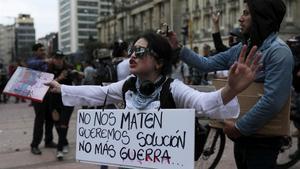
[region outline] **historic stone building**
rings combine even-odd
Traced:
[[[114,9],[114,14],[97,21],[98,37],[101,42],[108,43],[112,43],[119,39],[130,41],[139,33],[148,30],[155,30],[160,27],[164,22],[170,25],[170,29],[174,30],[182,41],[187,45],[191,47],[196,45],[200,47],[205,43],[212,44],[211,34],[212,30],[211,11],[220,11],[222,16],[220,22],[221,33],[223,36],[225,44],[227,42],[228,32],[234,28],[240,27],[238,20],[242,12],[244,0],[124,0],[122,1],[116,1]],[[300,0],[285,0],[287,8],[287,13],[281,28],[280,36],[285,40],[295,35],[300,34],[300,20],[295,19],[300,17],[300,11],[295,8],[300,5]],[[188,24],[188,36],[182,35],[182,29]]]

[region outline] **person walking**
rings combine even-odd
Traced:
[[[188,64],[197,67],[201,70],[209,72],[209,71],[226,70],[238,60],[238,56],[244,45],[257,48],[262,55],[260,63],[262,67],[255,77],[255,82],[263,83],[264,87],[264,94],[253,107],[235,122],[225,122],[224,132],[234,141],[234,153],[236,164],[238,169],[274,169],[276,164],[277,157],[282,143],[282,136],[268,136],[270,135],[257,136],[256,132],[260,129],[275,116],[277,115],[288,101],[290,96],[292,80],[293,56],[291,51],[285,42],[278,37],[278,32],[286,11],[286,6],[282,0],[245,0],[243,13],[239,19],[241,32],[244,36],[243,43],[240,43],[223,52],[207,58],[199,56],[187,48],[180,46],[175,33],[169,33],[169,41],[173,48],[179,53],[179,57]],[[252,52],[248,49],[247,53]]]
[[[69,122],[73,111],[74,110],[74,106],[64,106],[62,102],[61,95],[56,93],[50,93],[50,104],[49,104],[52,115],[58,135],[58,139],[57,150],[56,158],[61,161],[62,159],[63,161],[64,154],[68,153],[68,145],[69,145],[67,137],[68,130],[69,126]],[[56,80],[62,84],[71,85],[73,80],[71,66],[66,62],[64,58],[65,56],[62,51],[57,50],[56,52],[52,54],[52,64],[49,65],[49,72],[54,74],[54,76],[55,80]]]
[[[31,144],[31,150],[32,154],[37,155],[43,154],[39,148],[40,147],[38,147],[42,140],[43,136],[43,131],[44,125],[45,123],[45,147],[48,148],[56,148],[57,144],[53,142],[53,131],[52,133],[54,123],[52,118],[51,113],[49,110],[49,94],[47,93],[44,98],[43,102],[41,103],[36,102],[32,102],[35,114],[34,124],[33,131],[33,138]],[[46,58],[46,56],[45,49],[43,45],[39,43],[38,43],[32,46],[33,56],[28,60],[27,64],[28,68],[29,68],[40,71],[47,72],[48,70],[48,63],[52,61]]]

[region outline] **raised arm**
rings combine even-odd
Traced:
[[[247,57],[246,56],[247,47],[248,46],[244,45],[240,54],[238,61],[234,63],[231,67],[229,72],[228,81],[222,91],[222,95],[223,103],[226,104],[231,100],[238,94],[244,90],[254,81],[256,73],[259,67],[258,62],[261,57],[260,53],[256,54],[257,47],[255,46],[251,49]]]

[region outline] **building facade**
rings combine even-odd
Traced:
[[[15,47],[16,55],[15,59],[19,59],[26,60],[32,53],[32,47],[35,43],[35,34],[34,21],[32,17],[28,14],[18,14],[20,15],[16,18],[15,27]]]
[[[242,13],[244,0],[151,0],[128,0],[121,3],[116,3],[114,15],[106,18],[98,18],[97,26],[99,39],[101,42],[108,43],[112,43],[117,40],[120,39],[129,41],[139,33],[148,30],[156,30],[164,23],[168,24],[170,29],[174,30],[179,37],[180,40],[190,47],[196,46],[201,47],[205,43],[213,45],[211,36],[212,32],[212,24],[211,11],[218,11],[221,13],[220,26],[221,35],[223,36],[225,45],[227,42],[228,36],[228,32],[234,28],[238,28],[239,24],[238,19]],[[300,5],[300,0],[284,0],[287,7],[287,13],[282,24],[281,29],[280,36],[285,40],[300,33],[300,20],[295,19],[300,17],[300,11],[295,8]],[[182,35],[182,28],[188,25],[188,36]]]
[[[0,62],[6,65],[7,65],[12,61],[15,59],[15,54],[16,56],[15,49],[15,26],[13,25],[0,25]]]
[[[38,39],[38,43],[40,43],[44,45],[46,52],[48,56],[51,56],[53,52],[56,52],[54,51],[58,50],[58,33],[54,33],[54,32],[49,34],[44,37]]]
[[[119,39],[128,41],[135,37],[139,33],[148,30],[155,30],[161,27],[162,23],[168,23],[169,25],[173,25],[172,29],[176,30],[180,30],[180,24],[174,23],[175,18],[179,17],[181,8],[180,7],[184,1],[156,0],[126,0],[115,3],[114,10],[115,8],[114,15],[104,18],[98,18],[97,26],[98,32],[98,37],[100,41],[105,43],[110,44]],[[177,12],[173,11],[177,9]]]
[[[92,39],[97,39],[97,31],[95,23],[98,17],[105,17],[111,14],[112,8],[112,4],[111,0],[59,0],[59,48],[68,54],[73,53],[80,51],[83,47],[85,42]]]

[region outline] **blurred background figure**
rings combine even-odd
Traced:
[[[69,123],[74,107],[69,106],[65,106],[63,105],[61,95],[56,93],[50,93],[50,101],[49,108],[53,118],[58,135],[57,153],[56,156],[58,160],[63,160],[64,154],[69,152],[68,151],[68,146],[69,144],[67,138],[67,134],[69,126]],[[52,62],[49,66],[49,72],[54,74],[54,76],[55,80],[62,84],[68,85],[72,85],[73,80],[75,77],[72,68],[72,66],[66,62],[65,57],[65,56],[62,51],[56,51],[56,52],[52,54]]]
[[[297,137],[298,137],[298,147],[297,151],[293,154],[292,155],[291,154],[292,158],[296,158],[292,156],[295,156],[300,157],[300,36],[297,36],[293,38],[287,40],[287,43],[291,49],[292,52],[294,57],[294,61],[293,80],[293,89],[294,89],[292,93],[292,106],[291,117],[293,120],[295,127],[298,129],[296,133],[292,133],[292,136]]]
[[[9,75],[10,73],[10,77],[11,77],[17,68],[19,66],[23,67],[27,67],[26,63],[22,60],[18,59],[13,65],[12,63],[12,67],[9,69],[11,69]],[[15,97],[15,103],[19,103],[21,99],[21,103],[22,101],[23,103],[27,101],[23,98]],[[31,103],[30,101],[29,106],[32,106],[32,102]]]
[[[206,44],[204,44],[203,47],[203,56],[207,58],[209,57],[211,53],[211,49],[210,45]],[[208,74],[206,71],[203,75],[202,84],[204,85],[208,85],[209,84],[208,79]]]
[[[120,40],[116,42],[115,41],[112,54],[114,59],[116,60],[115,63],[117,66],[117,77],[118,81],[125,79],[129,74],[130,76],[129,65],[128,48],[128,43],[121,40]]]
[[[35,115],[33,133],[33,137],[31,145],[31,152],[35,155],[41,155],[42,153],[40,149],[39,150],[39,145],[41,142],[43,137],[43,133],[44,125],[45,123],[45,147],[48,148],[56,148],[57,144],[53,142],[53,127],[54,123],[52,118],[51,113],[49,110],[49,92],[46,94],[42,103],[36,102],[32,102],[34,109]],[[28,67],[35,70],[44,72],[48,72],[48,67],[51,62],[51,59],[47,58],[46,57],[45,46],[40,43],[36,43],[32,48],[33,56],[28,59],[27,63]]]
[[[178,58],[176,59],[178,60],[174,60],[172,64],[172,69],[171,78],[180,80],[181,81],[185,83],[186,84],[190,84],[190,74],[188,65],[182,61]]]
[[[242,36],[240,29],[241,28],[236,28],[232,29],[229,33],[228,41],[229,47],[228,47],[225,45],[224,44],[221,37],[220,28],[220,24],[219,22],[221,18],[222,11],[217,10],[216,12],[212,11],[211,14],[213,26],[213,32],[212,36],[215,47],[217,53],[225,51],[230,47],[231,47],[241,42]]]
[[[86,62],[85,60],[84,67],[84,76],[82,84],[85,85],[95,85],[96,69],[95,69],[93,64],[92,63],[92,62],[87,60]]]
[[[3,64],[1,62],[0,64],[0,103],[6,103],[8,99],[8,96],[4,94],[3,93],[4,87],[5,89],[6,84],[8,81],[7,75]]]
[[[203,73],[196,68],[194,67],[189,67],[190,75],[190,84],[193,85],[201,85]],[[199,54],[199,49],[196,45],[193,49],[194,52],[198,54]]]

